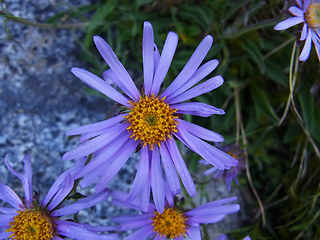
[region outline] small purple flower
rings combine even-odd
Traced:
[[[127,237],[124,240],[137,240],[135,239],[143,240],[153,236],[155,240],[170,239],[181,240],[187,236],[192,240],[201,240],[200,224],[207,223],[214,223],[223,219],[228,214],[236,213],[241,207],[237,204],[229,204],[237,199],[237,197],[233,197],[210,202],[189,210],[182,209],[175,206],[171,200],[167,202],[163,212],[161,214],[152,203],[148,203],[148,210],[142,211],[138,198],[128,204],[127,200],[127,194],[122,192],[117,191],[112,194],[114,198],[111,202],[115,205],[123,207],[129,207],[141,211],[141,214],[131,215],[117,216],[113,218],[114,221],[119,223],[119,231],[125,231],[133,229],[138,229]]]
[[[61,207],[60,204],[70,192],[75,184],[71,175],[82,167],[85,161],[80,161],[73,167],[59,176],[52,186],[43,200],[39,202],[37,199],[33,198],[31,160],[29,156],[24,156],[24,174],[19,173],[12,169],[8,161],[8,154],[5,158],[5,163],[9,171],[19,178],[22,182],[25,194],[25,199],[21,200],[17,194],[8,186],[0,183],[0,199],[12,206],[12,208],[0,207],[0,227],[7,230],[0,232],[0,239],[11,239],[28,240],[32,239],[43,240],[62,240],[63,236],[75,239],[84,240],[103,239],[107,240],[118,239],[117,234],[102,235],[97,233],[115,229],[107,226],[100,227],[94,226],[88,224],[78,223],[66,220],[62,220],[61,217],[72,214],[74,214],[83,209],[91,207],[106,199],[110,194],[105,190],[79,200],[67,206]]]
[[[320,0],[296,0],[298,6],[293,6],[288,9],[294,16],[283,21],[277,24],[274,28],[276,30],[284,30],[295,25],[303,22],[304,23],[301,34],[300,41],[305,40],[305,44],[303,49],[299,57],[299,61],[306,61],[309,57],[311,49],[312,41],[314,45],[320,62]]]
[[[80,184],[85,187],[97,181],[96,191],[103,189],[118,172],[138,146],[141,146],[140,161],[135,179],[128,197],[133,199],[146,192],[151,187],[156,206],[159,212],[164,212],[164,188],[159,179],[162,178],[162,166],[171,190],[175,194],[180,194],[181,188],[178,175],[190,196],[195,196],[196,189],[190,174],[182,158],[174,137],[182,141],[185,145],[198,154],[211,164],[220,169],[229,168],[237,164],[237,160],[228,155],[204,141],[224,142],[223,136],[182,119],[182,114],[188,114],[205,117],[215,114],[224,114],[223,110],[203,103],[193,102],[184,102],[203,94],[209,92],[223,84],[223,76],[215,76],[204,82],[195,86],[200,81],[211,73],[218,66],[218,60],[211,60],[200,66],[212,44],[213,39],[210,35],[205,37],[180,73],[166,90],[160,92],[160,88],[167,73],[177,46],[178,38],[177,34],[172,32],[168,33],[161,55],[154,42],[153,28],[149,22],[145,22],[143,32],[143,43],[142,48],[144,80],[144,92],[139,92],[132,79],[108,44],[101,37],[95,36],[94,41],[97,48],[104,59],[110,67],[103,75],[105,79],[110,79],[123,91],[123,95],[101,78],[85,70],[78,68],[72,68],[72,73],[91,87],[123,105],[122,113],[108,120],[83,126],[67,132],[66,135],[80,135],[81,144],[74,149],[69,151],[62,158],[66,160],[77,159],[94,153],[94,158],[80,171],[76,174],[76,178],[84,177]]]
[[[204,172],[204,175],[209,175],[213,174],[212,176],[215,178],[220,179],[224,178],[226,183],[227,189],[229,192],[231,189],[231,185],[232,181],[235,181],[238,185],[239,183],[237,177],[238,174],[242,172],[245,168],[245,164],[242,157],[243,152],[239,147],[239,146],[234,144],[230,146],[224,145],[226,146],[222,147],[218,144],[217,144],[220,149],[239,161],[238,165],[227,168],[222,170],[215,167],[210,168]],[[209,165],[206,161],[200,160],[200,163],[204,165]]]
[[[218,238],[217,240],[227,240],[227,236],[225,234],[221,234]],[[246,237],[241,240],[251,240],[250,236],[246,236]]]

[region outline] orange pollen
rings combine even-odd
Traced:
[[[320,3],[318,2],[311,2],[309,6],[304,15],[305,15],[305,19],[309,27],[316,29],[320,28]]]
[[[235,159],[239,160],[238,159],[238,156],[231,152],[227,152],[228,156],[229,155]]]
[[[11,232],[10,239],[21,240],[49,240],[53,238],[54,230],[54,225],[51,218],[44,213],[46,212],[30,209],[18,211],[17,210],[18,214],[13,219],[13,221],[9,223],[10,228],[7,229],[6,232]]]
[[[152,94],[152,96],[142,98],[137,102],[130,102],[131,106],[129,114],[125,118],[131,125],[126,129],[132,134],[129,138],[135,138],[135,140],[140,140],[144,147],[148,144],[152,151],[155,143],[160,147],[160,142],[168,139],[172,139],[171,134],[172,133],[177,131],[176,127],[178,123],[175,119],[179,118],[173,114],[178,110],[172,108],[166,103],[164,101],[165,98],[159,99]]]
[[[165,208],[162,214],[158,212],[153,213],[156,215],[152,218],[153,231],[156,232],[156,235],[164,236],[167,238],[173,239],[176,237],[184,236],[186,235],[186,231],[187,225],[186,223],[187,217],[177,210],[169,207],[170,208]]]

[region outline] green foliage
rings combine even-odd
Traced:
[[[291,102],[288,113],[284,112],[290,93],[288,81],[289,77],[292,46],[298,35],[296,27],[281,32],[272,30],[275,24],[279,22],[285,1],[244,0],[240,1],[208,0],[197,1],[193,0],[156,1],[144,0],[100,1],[98,4],[81,7],[60,13],[48,20],[49,24],[63,24],[62,19],[66,17],[86,23],[84,41],[80,43],[83,58],[87,63],[90,70],[100,75],[108,68],[93,46],[92,39],[93,35],[99,35],[108,41],[120,60],[138,82],[142,81],[142,66],[141,45],[143,21],[147,20],[152,23],[155,33],[155,42],[161,51],[167,32],[174,31],[179,35],[179,44],[164,85],[167,86],[183,67],[203,37],[210,33],[214,38],[214,45],[206,59],[217,58],[220,62],[219,66],[212,76],[222,73],[226,84],[210,93],[196,99],[218,107],[223,107],[226,112],[225,116],[212,116],[208,118],[200,118],[192,117],[192,121],[222,134],[228,144],[239,142],[242,147],[247,147],[249,164],[253,184],[264,206],[266,222],[264,227],[257,201],[249,201],[241,209],[247,209],[248,219],[243,228],[231,231],[236,240],[245,235],[251,235],[252,239],[320,239],[320,222],[319,211],[320,179],[319,156],[315,150],[320,144],[320,108],[319,93],[312,93],[320,84],[320,72],[319,63],[313,47],[310,58],[304,63],[300,63],[297,74],[297,81],[293,92],[294,104],[303,121],[299,121]],[[195,153],[187,156],[191,173],[196,171],[199,158]],[[281,116],[285,113],[284,123],[279,124]],[[236,138],[242,123],[244,128]],[[239,180],[244,183],[241,187],[246,187],[247,182]],[[89,94],[93,94],[91,90],[86,90]],[[252,194],[251,199],[256,199]]]

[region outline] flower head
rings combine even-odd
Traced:
[[[300,41],[305,40],[305,44],[303,49],[299,57],[299,61],[306,61],[309,57],[311,49],[312,41],[314,45],[320,62],[320,0],[296,0],[298,6],[293,6],[288,9],[294,16],[283,21],[277,24],[274,28],[276,30],[283,30],[303,22],[303,26],[301,34]]]
[[[211,60],[199,67],[211,47],[213,40],[212,36],[206,36],[197,48],[184,68],[166,90],[160,91],[162,83],[167,73],[177,46],[178,38],[177,33],[169,32],[161,54],[161,56],[154,42],[153,30],[150,22],[145,22],[143,32],[143,43],[142,47],[144,82],[144,92],[139,92],[132,79],[108,44],[101,37],[95,36],[94,41],[97,48],[104,59],[111,68],[103,73],[105,79],[110,79],[124,92],[122,94],[101,78],[85,70],[78,68],[72,68],[72,73],[85,83],[124,106],[122,113],[110,119],[78,128],[67,132],[67,135],[80,135],[81,144],[63,156],[66,160],[79,158],[94,154],[94,158],[81,170],[76,174],[76,178],[84,177],[81,183],[82,188],[98,180],[95,191],[99,191],[105,187],[123,166],[137,146],[141,146],[140,159],[136,177],[128,197],[133,199],[140,195],[145,196],[148,200],[142,201],[147,205],[151,189],[156,206],[161,214],[164,210],[164,187],[161,180],[162,176],[162,164],[166,178],[173,193],[178,194],[181,190],[178,173],[188,193],[193,197],[196,193],[195,185],[182,158],[174,138],[181,140],[185,145],[219,169],[229,168],[237,164],[237,160],[204,141],[220,142],[224,140],[222,136],[216,133],[182,119],[182,114],[188,114],[205,117],[215,114],[224,114],[223,110],[203,103],[191,102],[184,102],[219,87],[223,82],[223,77],[215,76],[197,86],[193,86],[211,73],[218,65],[218,60]]]
[[[235,181],[238,185],[237,175],[242,172],[245,168],[245,164],[242,157],[243,152],[238,145],[234,145],[236,144],[230,146],[226,145],[222,147],[218,144],[217,144],[221,150],[225,152],[233,157],[239,161],[239,163],[235,166],[233,166],[227,169],[217,169],[216,167],[212,167],[205,171],[203,175],[207,175],[214,174],[212,175],[214,178],[221,179],[223,178],[225,180],[228,191],[232,190],[231,189],[231,185],[232,181]],[[208,165],[207,161],[200,160],[200,163],[204,165]]]
[[[23,184],[25,195],[25,199],[21,200],[17,194],[8,186],[0,183],[0,199],[12,206],[12,208],[0,207],[1,216],[0,227],[7,230],[0,232],[0,239],[7,238],[21,240],[51,240],[49,239],[59,240],[63,236],[76,239],[107,239],[105,240],[117,239],[117,234],[102,235],[97,232],[112,230],[110,227],[96,227],[88,224],[78,223],[60,219],[60,217],[76,213],[83,209],[91,207],[104,200],[109,196],[109,192],[105,191],[86,197],[67,206],[60,207],[60,204],[70,192],[72,190],[74,183],[72,176],[73,172],[78,170],[85,161],[80,161],[72,168],[60,175],[52,186],[43,200],[39,201],[33,197],[32,184],[32,176],[31,161],[29,156],[24,156],[24,169],[25,173],[21,174],[13,170],[8,161],[8,154],[5,158],[5,163],[10,172],[20,178]]]
[[[230,198],[222,199],[204,204],[192,209],[185,209],[178,207],[172,202],[167,202],[164,210],[161,214],[152,203],[149,203],[147,211],[143,211],[140,207],[139,200],[137,199],[129,203],[129,207],[133,208],[142,212],[141,214],[135,215],[117,216],[112,219],[119,223],[120,230],[125,231],[133,229],[138,229],[127,237],[126,240],[133,240],[137,239],[142,240],[146,239],[151,236],[155,237],[155,239],[182,239],[187,236],[192,240],[201,240],[200,224],[207,223],[214,223],[220,221],[228,214],[237,212],[240,208],[238,204],[229,204],[237,199],[235,196]],[[120,206],[128,206],[127,200],[127,194],[118,191],[113,193],[113,197],[112,204]]]

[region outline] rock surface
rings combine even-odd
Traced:
[[[61,158],[64,153],[77,145],[77,138],[69,139],[65,136],[64,131],[83,125],[103,120],[112,107],[114,102],[85,94],[82,89],[86,86],[69,71],[74,66],[86,68],[80,57],[80,50],[75,41],[83,39],[84,35],[81,29],[67,30],[46,30],[7,21],[7,27],[10,32],[12,39],[7,35],[4,25],[4,19],[0,19],[0,146],[0,181],[12,187],[19,195],[23,197],[23,189],[20,180],[8,172],[4,165],[3,159],[7,153],[11,153],[10,162],[17,171],[23,172],[23,165],[21,161],[24,154],[30,154],[32,158],[34,189],[43,196],[57,177],[65,170],[72,166],[72,161],[63,161]],[[49,17],[72,6],[90,4],[89,0],[75,0],[60,4],[56,1],[36,0],[16,1],[7,2],[6,8],[13,14],[34,21],[43,22]],[[124,211],[112,207],[107,201],[95,207],[93,211],[81,211],[79,218],[86,222],[98,225],[106,224],[111,225],[110,217]],[[125,166],[108,187],[111,189],[129,190],[134,177],[137,158],[135,155]],[[216,239],[217,233],[237,225],[238,217],[234,216],[228,218],[212,229],[212,239]],[[227,192],[219,183],[212,188],[213,194],[212,200],[235,195]],[[93,189],[86,189],[83,193],[93,192]]]

